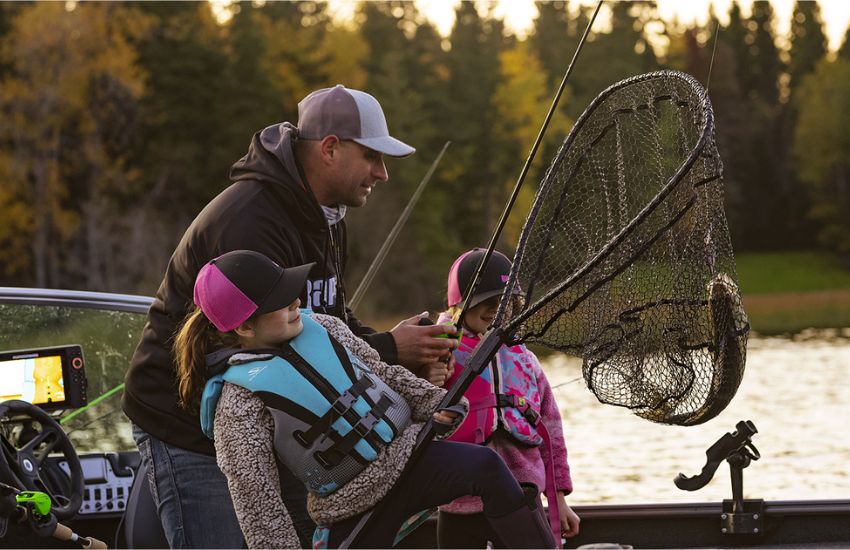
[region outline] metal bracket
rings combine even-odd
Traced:
[[[764,500],[760,499],[748,499],[743,501],[742,509],[736,510],[736,505],[739,506],[742,504],[728,499],[723,501],[723,512],[721,515],[721,533],[728,535],[763,535],[764,531]]]

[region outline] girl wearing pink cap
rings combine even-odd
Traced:
[[[174,341],[181,405],[199,410],[203,432],[214,441],[218,465],[225,474],[239,523],[249,548],[300,548],[293,516],[283,502],[284,490],[278,476],[278,464],[284,464],[308,490],[307,509],[317,526],[313,548],[351,546],[389,548],[404,520],[418,511],[451,501],[464,494],[478,494],[483,502],[483,516],[509,548],[555,546],[550,532],[540,527],[537,497],[523,489],[496,453],[481,446],[436,440],[402,476],[425,420],[435,419],[441,439],[457,428],[467,411],[467,402],[435,411],[446,392],[400,366],[384,364],[375,351],[337,318],[300,309],[299,297],[311,265],[283,269],[262,254],[240,249],[210,261],[199,273],[194,286],[195,311],[188,315]],[[380,502],[394,485],[400,486],[392,502],[376,511],[367,527],[352,541],[346,541],[363,514]],[[457,464],[457,468],[445,469],[444,464]]]
[[[470,404],[470,413],[448,440],[484,445],[496,451],[504,460],[516,478],[525,486],[532,485],[545,491],[550,508],[548,521],[553,533],[566,537],[576,536],[580,519],[564,500],[573,489],[558,407],[548,381],[535,355],[523,345],[511,346],[503,345],[492,362],[473,382],[465,394]],[[457,365],[445,387],[450,388],[460,375],[463,366],[493,321],[511,269],[511,262],[504,254],[494,251],[481,275],[463,322],[461,342],[454,354]],[[438,539],[440,548],[484,548],[489,540],[496,547],[504,547],[503,541],[484,519],[481,498],[466,495],[439,509]],[[453,264],[449,272],[447,299],[449,309],[440,315],[439,323],[456,322],[460,314],[467,288],[486,250],[475,249],[461,255]],[[512,298],[522,300],[518,290]]]

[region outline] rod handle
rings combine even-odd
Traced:
[[[84,548],[89,549],[107,549],[107,545],[103,542],[93,537],[80,537],[68,527],[58,522],[53,535],[53,537],[59,540],[77,542]]]

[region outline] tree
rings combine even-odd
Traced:
[[[792,91],[799,84],[806,75],[813,71],[816,65],[825,55],[827,51],[827,39],[824,31],[819,4],[814,1],[805,1],[797,0],[794,7],[791,24],[791,35],[790,60],[788,69]]]
[[[133,113],[143,89],[144,74],[138,66],[132,40],[147,27],[146,19],[132,8],[113,4],[82,4],[67,8],[64,4],[38,3],[20,9],[2,43],[3,56],[10,69],[2,84],[0,104],[6,123],[2,127],[0,141],[8,146],[0,166],[7,189],[4,201],[14,214],[11,223],[19,223],[25,215],[15,206],[24,201],[29,207],[30,226],[15,228],[25,236],[29,249],[12,251],[30,262],[35,284],[39,286],[71,286],[76,280],[95,288],[106,283],[109,267],[99,252],[107,250],[121,231],[112,217],[102,215],[112,197],[133,181],[135,174],[127,166],[128,144],[127,133],[132,133]],[[24,242],[20,236],[10,244]]]
[[[735,76],[745,96],[749,96],[751,79],[747,75],[749,61],[748,31],[747,24],[743,17],[738,1],[733,0],[728,14],[729,22],[718,35],[718,41],[728,44],[731,52],[735,70]]]
[[[842,44],[838,52],[838,57],[845,59],[850,59],[850,26],[846,31],[843,39]]]
[[[821,60],[812,74],[804,78],[800,85],[801,93],[796,98],[800,115],[794,138],[794,153],[798,163],[800,178],[808,187],[812,200],[810,215],[822,225],[817,238],[821,245],[841,253],[845,258],[850,258],[850,159],[850,138],[846,130],[850,121],[850,61],[840,58],[835,61]]]
[[[571,21],[568,2],[561,0],[537,2],[538,15],[535,19],[531,35],[529,39],[531,47],[539,60],[547,79],[547,86],[551,89],[556,89],[578,43],[578,39],[575,20]],[[584,16],[584,12],[579,9],[579,19]]]
[[[496,132],[511,137],[510,146],[497,166],[502,178],[500,182],[492,182],[504,188],[505,196],[509,194],[537,136],[551,103],[550,91],[546,83],[547,79],[541,63],[533,54],[528,41],[519,41],[500,54],[500,78],[493,99],[497,115]],[[528,174],[520,196],[515,205],[502,240],[512,246],[518,241],[523,222],[530,209],[536,189],[534,182],[539,181],[549,163],[549,157],[538,157]],[[561,145],[573,124],[562,111],[558,110],[553,116],[548,126],[540,152],[547,149],[554,150]]]
[[[347,274],[347,283],[353,292],[422,177],[449,135],[442,126],[444,104],[447,100],[444,88],[446,70],[440,37],[430,25],[425,24],[413,3],[407,2],[362,3],[360,10],[360,35],[367,48],[360,62],[366,78],[364,88],[380,101],[393,135],[416,147],[418,153],[404,160],[386,159],[391,181],[372,196],[365,207],[348,212],[350,268]],[[444,227],[447,204],[451,199],[437,173],[385,261],[369,291],[359,313],[366,316],[380,310],[383,314],[412,313],[408,308],[436,303],[433,289],[438,286],[447,253],[442,232],[434,229]]]
[[[769,108],[777,105],[779,97],[779,79],[782,69],[782,65],[775,42],[773,26],[774,13],[772,5],[768,2],[761,1],[753,4],[751,16],[747,23],[750,31],[747,38],[749,45],[749,52],[746,68],[746,73],[747,90],[751,96],[759,97]]]
[[[447,65],[449,70],[448,95],[452,101],[446,105],[448,116],[446,131],[453,138],[452,155],[446,167],[452,174],[452,189],[455,196],[463,199],[456,202],[449,215],[462,244],[460,248],[479,246],[488,240],[496,219],[496,211],[503,195],[500,187],[494,188],[493,182],[502,180],[492,161],[502,152],[503,138],[494,131],[494,123],[497,116],[493,103],[500,68],[499,55],[503,47],[503,25],[497,21],[480,17],[472,2],[463,2],[457,7],[455,24],[450,35],[451,49],[447,57]]]

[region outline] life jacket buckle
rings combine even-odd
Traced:
[[[512,394],[499,394],[497,401],[497,406],[502,407],[512,407],[517,409],[532,427],[536,427],[540,419],[540,413],[534,409],[525,397]]]
[[[526,419],[532,427],[536,427],[540,419],[540,414],[529,405],[528,404],[524,410],[520,410],[521,413]]]
[[[357,398],[357,396],[353,395],[350,391],[346,391],[333,402],[331,406],[334,411],[341,417],[349,410],[350,410]]]
[[[371,432],[374,427],[379,421],[377,417],[373,415],[372,410],[360,420],[353,426],[354,431],[363,438],[364,438]]]
[[[305,437],[305,433],[301,430],[297,430],[293,432],[293,437],[302,447],[307,448],[311,445],[310,444]]]

